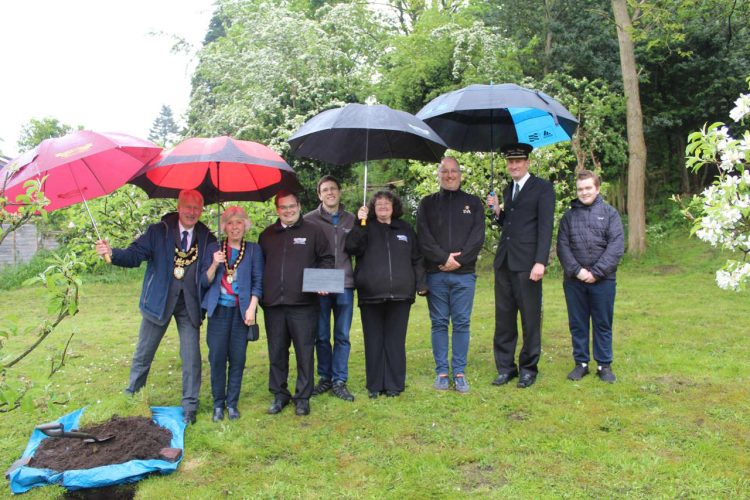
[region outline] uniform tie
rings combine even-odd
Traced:
[[[512,196],[512,201],[515,201],[520,191],[520,186],[518,183],[514,183],[514,188]]]
[[[188,231],[183,231],[182,233],[181,246],[183,251],[187,251],[188,237]]]

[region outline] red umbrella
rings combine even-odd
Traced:
[[[43,140],[35,149],[23,154],[4,167],[0,176],[3,182],[7,178],[5,195],[10,201],[25,191],[22,184],[31,179],[43,180],[41,188],[50,203],[44,209],[51,211],[108,194],[122,186],[147,163],[158,154],[161,148],[148,141],[120,133],[100,133],[89,131],[77,131],[58,138]]]
[[[41,189],[49,200],[44,210],[52,211],[80,202],[84,203],[97,235],[101,239],[97,226],[88,208],[87,201],[110,193],[122,186],[147,163],[158,154],[161,148],[148,141],[120,133],[100,133],[89,131],[77,131],[61,137],[44,140],[33,150],[24,154],[4,167],[0,175],[0,182],[5,183],[5,197],[12,202],[18,194],[25,192],[23,185],[27,180],[36,179],[42,181]],[[9,211],[14,211],[18,208],[10,204],[5,208]]]
[[[302,189],[293,170],[276,152],[261,144],[249,141],[237,140],[227,136],[211,138],[190,138],[163,152],[146,166],[129,182],[143,188],[150,198],[176,198],[182,189],[197,189],[208,203],[227,201],[264,201],[272,197],[281,189],[296,192]]]

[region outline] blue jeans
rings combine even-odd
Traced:
[[[476,281],[476,274],[458,274],[450,272],[427,273],[427,282],[429,290],[427,297],[431,323],[432,348],[435,361],[437,374],[448,374],[449,370],[447,357],[448,353],[448,326],[452,321],[452,357],[451,364],[454,376],[465,372],[470,338],[470,319],[475,291]]]
[[[320,310],[316,340],[317,366],[317,372],[320,378],[329,380],[346,382],[348,378],[348,362],[350,350],[350,343],[349,336],[353,313],[353,288],[346,288],[344,293],[319,296]],[[331,347],[331,313],[333,313],[333,331],[334,343]]]
[[[214,408],[237,407],[246,360],[247,338],[247,328],[239,311],[239,307],[227,307],[218,304],[213,314],[208,320],[206,339],[209,350],[209,359],[211,370],[211,384]]]
[[[613,359],[612,338],[612,329],[616,284],[616,280],[603,280],[590,284],[574,279],[566,279],[563,283],[564,292],[567,306],[572,343],[574,360],[578,363],[588,363],[590,359],[589,354],[589,333],[591,324],[593,331],[593,351],[594,359],[601,365],[610,365]]]

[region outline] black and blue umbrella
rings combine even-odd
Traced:
[[[367,105],[352,103],[342,107],[321,112],[307,121],[288,139],[291,153],[297,156],[318,160],[337,165],[346,165],[365,161],[364,196],[366,204],[367,174],[367,162],[371,160],[400,158],[427,161],[439,161],[448,147],[438,134],[422,121],[411,114],[382,105]]]
[[[487,85],[475,84],[436,97],[421,109],[416,115],[436,131],[451,149],[466,152],[472,151],[493,152],[507,144],[526,143],[536,148],[572,139],[579,122],[563,105],[545,93],[512,84]],[[491,167],[494,182],[494,165]]]

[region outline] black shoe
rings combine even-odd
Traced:
[[[349,391],[347,387],[345,382],[341,381],[338,381],[333,384],[332,389],[334,396],[346,401],[354,401],[354,397]]]
[[[517,377],[518,373],[516,372],[512,372],[510,373],[502,373],[498,375],[492,383],[494,385],[498,386],[507,384],[513,378]]]
[[[196,411],[185,411],[183,417],[183,422],[187,425],[191,424],[195,424],[197,419],[196,415]]]
[[[588,364],[584,363],[577,363],[575,367],[567,376],[568,379],[572,381],[577,381],[581,380],[585,376],[589,374]]]
[[[317,385],[314,386],[312,393],[313,396],[319,395],[331,390],[333,385],[331,380],[323,378],[320,378]]]
[[[240,418],[240,413],[236,407],[228,407],[227,410],[229,420],[235,420]]]
[[[283,409],[289,402],[288,400],[283,400],[277,397],[272,404],[267,410],[268,414],[276,414],[280,413]]]
[[[398,391],[386,391],[386,396],[389,397],[398,397],[400,394],[400,392]]]
[[[217,422],[224,419],[224,409],[221,407],[217,408],[214,408],[212,419],[213,422]]]
[[[376,391],[369,391],[368,389],[368,397],[371,399],[377,399],[379,395],[380,394]]]
[[[520,376],[517,386],[519,388],[527,388],[534,384],[536,379],[536,375],[531,373],[525,373]]]
[[[597,375],[602,382],[613,383],[616,381],[616,376],[612,371],[610,365],[600,365],[597,371]]]
[[[304,416],[309,415],[310,411],[309,400],[304,400],[300,399],[302,400],[297,400],[295,404],[296,408],[295,412],[297,416]]]

